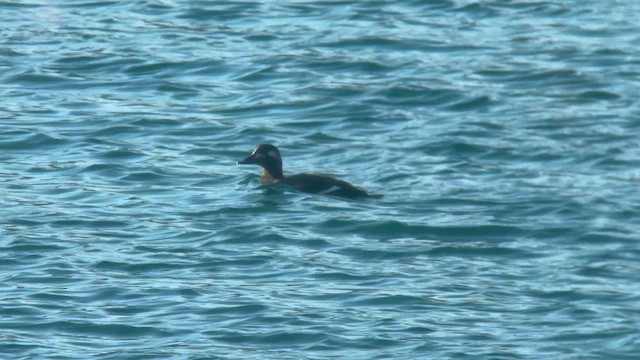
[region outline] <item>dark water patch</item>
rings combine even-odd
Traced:
[[[318,343],[324,341],[327,337],[326,333],[316,332],[297,333],[287,332],[280,332],[275,334],[271,334],[264,336],[259,336],[256,340],[257,343],[270,346],[277,345],[275,346],[294,345],[303,345]]]
[[[476,226],[439,226],[413,225],[407,224],[397,221],[367,222],[363,222],[339,220],[328,220],[321,224],[323,229],[332,229],[324,231],[339,233],[352,233],[370,236],[374,238],[388,238],[409,237],[426,239],[434,237],[442,239],[450,238],[469,239],[481,239],[486,240],[490,238],[503,238],[508,239],[511,237],[523,234],[524,230],[516,226],[496,225],[490,225],[480,224]]]
[[[322,42],[315,44],[315,47],[322,48],[322,47],[333,48],[357,50],[370,49],[374,51],[384,52],[385,50],[394,51],[409,51],[432,52],[445,52],[443,53],[470,51],[484,49],[481,47],[468,44],[460,45],[462,44],[451,45],[441,41],[420,39],[422,40],[390,38],[369,36],[354,38],[347,38],[335,41]]]
[[[406,295],[379,295],[377,296],[373,296],[366,299],[349,301],[347,301],[342,305],[349,306],[362,306],[367,307],[371,306],[376,307],[386,306],[393,307],[398,306],[407,307],[413,309],[420,308],[422,309],[433,306],[432,302],[429,299],[422,297]]]
[[[68,248],[63,246],[53,244],[33,243],[29,244],[25,244],[21,242],[14,242],[8,246],[0,248],[4,252],[18,252],[37,253],[58,252],[62,252]]]
[[[292,14],[302,15],[307,16],[314,16],[325,15],[325,9],[322,7],[313,5],[313,2],[308,2],[306,3],[283,3],[281,6],[283,10]],[[341,3],[341,1],[336,1],[336,3]],[[326,5],[331,5],[330,3]]]
[[[378,49],[389,48],[396,48],[400,46],[401,42],[394,39],[383,38],[379,37],[366,37],[364,38],[342,39],[342,40],[327,42],[320,44],[315,45],[318,46],[326,47],[345,48],[350,48],[350,49],[362,47],[370,47]]]
[[[241,333],[228,333],[224,335],[220,335],[216,336],[217,340],[234,344],[255,344],[268,347],[299,346],[303,345],[307,346],[313,344],[322,342],[327,339],[327,334],[316,332],[302,332],[298,333],[294,332],[285,332],[276,330],[265,334],[256,334],[248,335]]]
[[[186,268],[192,267],[192,263],[160,262],[130,263],[114,261],[109,261],[103,260],[92,265],[93,269],[104,271],[112,271],[129,273],[134,274],[142,274],[146,273],[151,274],[159,272],[165,273],[166,272],[179,271]]]
[[[80,79],[66,76],[47,74],[40,74],[29,72],[24,73],[11,76],[5,79],[6,82],[30,87],[54,87],[69,86],[73,84],[79,84]]]
[[[95,114],[95,112],[89,112],[92,110],[99,109],[99,104],[94,102],[78,101],[71,101],[60,105],[59,107],[76,110],[72,113],[75,115],[90,115],[90,116]]]
[[[460,140],[456,141],[446,140],[448,141],[439,141],[433,144],[429,144],[425,151],[427,154],[447,154],[459,156],[485,155],[492,150],[492,146],[474,143],[464,142]]]
[[[436,0],[425,2],[417,0],[412,0],[408,1],[404,0],[403,3],[407,4],[408,8],[414,10],[418,13],[425,10],[432,12],[435,14],[442,11],[447,11],[452,9],[456,7],[456,2],[452,0]]]
[[[401,259],[412,258],[418,256],[420,256],[422,252],[413,250],[409,251],[402,251],[380,250],[372,250],[360,248],[354,248],[346,247],[338,250],[337,253],[344,255],[349,256],[353,258],[365,260],[388,260]]]
[[[189,85],[186,85],[173,82],[166,82],[159,85],[156,89],[161,92],[166,92],[173,93],[182,97],[189,96],[197,96],[200,92]]]
[[[248,316],[267,312],[270,308],[268,306],[257,304],[247,304],[249,305],[226,306],[207,309],[201,311],[201,314],[206,315],[230,315],[235,314],[239,315]]]
[[[461,12],[473,17],[483,18],[488,17],[495,17],[499,15],[499,11],[496,9],[492,3],[478,2],[472,2],[465,5],[462,5],[455,8],[454,11]]]
[[[5,266],[6,268],[19,269],[23,267],[29,267],[32,263],[30,258],[27,262],[27,260],[9,259],[0,259],[0,266]]]
[[[55,305],[61,307],[65,304],[73,301],[75,298],[73,295],[69,294],[56,293],[48,292],[40,292],[29,295],[29,299],[30,298],[42,301],[47,303],[51,302],[57,304]],[[61,291],[65,291],[62,288]],[[38,283],[37,281],[34,283]]]
[[[162,246],[152,246],[141,245],[135,246],[134,250],[139,253],[152,254],[159,259],[163,259],[167,256],[172,258],[181,255],[200,257],[202,254],[200,249],[196,247],[182,247],[174,246],[170,247]],[[191,232],[184,232],[176,235],[176,238],[188,240],[187,245],[194,245],[190,240],[199,240],[208,238],[210,234],[209,232],[201,231],[193,231]]]
[[[32,358],[36,352],[42,349],[42,345],[34,343],[30,344],[29,342],[34,341],[30,339],[19,339],[14,337],[11,343],[0,344],[0,352],[7,354],[11,354],[14,356],[24,355],[24,358]],[[0,7],[2,7],[1,2]]]
[[[341,337],[337,340],[329,342],[340,349],[346,348],[356,350],[363,350],[368,353],[373,352],[379,354],[378,358],[383,359],[399,355],[396,351],[398,347],[406,346],[407,342],[387,338],[388,334],[381,334],[379,337],[375,336],[358,336],[353,338]],[[387,354],[387,348],[390,348]],[[392,348],[394,352],[390,352]]]
[[[71,169],[75,167],[73,164],[69,164],[54,162],[40,166],[31,167],[26,171],[31,174],[42,174],[54,172],[58,172]],[[52,190],[47,190],[50,191]]]
[[[357,101],[357,99],[365,99],[369,94],[370,90],[356,85],[337,86],[325,84],[319,84],[312,89],[320,96],[331,99],[334,98],[339,98],[343,97],[352,99],[352,101]],[[324,102],[322,103],[318,103],[318,111],[334,110],[335,103],[331,102],[330,103]],[[319,122],[323,120],[315,120]]]
[[[490,107],[495,102],[488,96],[480,96],[472,99],[467,100],[455,103],[450,105],[446,107],[447,110],[456,111],[484,110]]]
[[[59,220],[53,221],[49,225],[55,228],[87,228],[92,229],[115,228],[126,228],[130,227],[130,223],[124,221],[108,220],[104,219],[100,220],[67,219],[63,220]]]
[[[51,149],[69,144],[69,142],[66,138],[39,133],[35,134],[28,134],[31,136],[22,136],[22,139],[15,140],[15,137],[7,141],[0,141],[0,149],[8,151],[23,151],[44,150]]]
[[[130,123],[131,126],[143,128],[147,129],[168,128],[176,128],[184,126],[189,123],[183,119],[169,118],[152,118],[146,117],[141,119],[135,120]]]
[[[569,34],[576,35],[583,37],[594,38],[608,38],[612,37],[619,36],[619,32],[618,29],[613,29],[609,27],[599,27],[579,25],[577,26],[568,27],[565,31]]]
[[[545,69],[528,69],[524,70],[502,69],[486,70],[477,71],[479,75],[505,83],[511,83],[529,87],[534,86],[555,86],[563,88],[570,87],[575,87],[578,85],[588,85],[593,86],[593,82],[589,80],[586,76],[573,69],[555,69],[551,70]]]
[[[576,96],[580,100],[606,101],[610,101],[620,99],[620,95],[611,92],[603,91],[598,91],[592,90],[590,91],[586,91],[581,93]]]
[[[594,265],[586,266],[576,271],[575,274],[581,276],[591,278],[614,279],[618,279],[623,280],[627,278],[628,273],[627,275],[624,271],[620,271],[609,264],[602,265]],[[611,296],[612,294],[607,295]]]
[[[324,273],[319,273],[312,275],[316,279],[330,281],[338,281],[342,282],[345,281],[349,281],[360,282],[364,280],[368,280],[372,277],[369,275],[360,275],[350,274],[343,272],[322,272]],[[346,251],[348,254],[349,250]]]
[[[199,59],[187,61],[180,61],[172,62],[168,61],[153,63],[139,63],[139,61],[132,62],[132,64],[126,67],[125,73],[134,76],[162,75],[162,77],[173,76],[188,74],[217,74],[224,73],[227,67],[226,67],[225,63],[217,60]]]
[[[88,322],[74,321],[50,321],[31,325],[27,327],[32,331],[75,334],[97,336],[102,336],[119,339],[134,339],[143,336],[169,336],[170,334],[158,328],[147,326],[141,326],[118,324],[100,324]]]
[[[536,16],[548,16],[552,17],[569,15],[571,8],[565,4],[561,4],[548,1],[527,1],[529,2],[509,3],[494,3],[494,6],[507,10],[517,10],[519,13]]]
[[[98,59],[99,60],[104,58],[96,55],[71,55],[67,56],[60,57],[55,60],[55,63],[64,64],[68,63],[77,66],[79,65],[93,62]]]
[[[386,73],[395,69],[395,67],[391,65],[369,60],[369,61],[338,58],[333,58],[329,59],[317,59],[307,60],[301,65],[306,69],[313,69],[317,71],[330,71],[332,72],[337,71],[352,72],[373,73],[371,74],[379,73],[386,74]]]
[[[0,3],[0,8],[7,8],[11,9],[16,8],[38,8],[44,6],[41,4],[31,3],[17,2],[12,1],[8,2],[4,2]]]
[[[10,306],[12,305],[0,308],[0,315],[2,315],[4,319],[8,320],[12,318],[19,318],[25,316],[43,316],[47,312],[34,306]]]
[[[124,135],[135,135],[139,134],[143,132],[141,128],[137,126],[127,125],[112,125],[105,128],[102,128],[96,131],[91,134],[92,137],[106,137]]]
[[[260,34],[253,34],[245,36],[245,40],[253,42],[266,42],[275,41],[279,39],[278,35],[267,33],[264,33]]]
[[[259,233],[252,233],[248,234],[244,237],[225,236],[230,233],[227,231],[223,231],[219,233],[218,232],[217,236],[223,236],[228,238],[220,242],[226,243],[245,244],[283,244],[290,243],[291,240],[282,235],[275,233],[269,233],[265,234]]]
[[[117,1],[104,1],[106,0],[98,1],[86,1],[82,1],[76,2],[72,4],[64,4],[60,6],[63,6],[73,8],[80,8],[78,9],[87,8],[92,8],[90,9],[96,8],[109,7],[109,10],[113,10],[113,6],[121,5],[121,3]]]
[[[606,47],[599,48],[595,50],[594,49],[591,57],[595,59],[603,57],[614,56],[616,57],[621,56],[628,56],[630,53],[624,50],[619,48],[608,47],[604,46]]]
[[[322,239],[304,239],[302,240],[298,240],[296,243],[297,245],[302,246],[309,249],[315,249],[317,250],[329,248],[333,246],[332,243],[326,240]]]
[[[109,163],[99,163],[95,164],[92,164],[81,169],[79,173],[96,173],[105,176],[113,178],[121,178],[126,171],[127,171],[125,167],[121,165],[116,165]]]
[[[24,56],[27,55],[23,53],[16,50],[17,49],[4,48],[0,48],[0,56],[15,57]],[[2,3],[0,3],[0,8],[2,5]]]
[[[607,351],[603,350],[593,350],[592,352],[594,356],[597,356],[602,359],[608,359],[615,358],[621,360],[636,360],[637,358],[638,347],[634,343],[638,341],[634,341],[634,335],[629,335],[621,341],[615,341],[613,346],[618,350],[611,350]],[[618,345],[619,343],[623,343],[622,346]]]
[[[610,169],[612,170],[633,167],[640,165],[640,159],[635,159],[631,160],[621,159],[617,154],[612,156],[604,156],[606,157],[599,156],[596,158],[588,159],[584,159],[585,162],[592,162],[594,168],[606,169]]]
[[[539,257],[541,255],[524,250],[515,248],[497,247],[493,247],[479,244],[475,246],[471,245],[459,246],[446,246],[436,247],[428,251],[429,256],[454,256],[486,258],[493,257],[499,257],[507,259],[526,259]]]
[[[223,215],[237,218],[246,216],[249,212],[255,216],[263,215],[273,213],[277,211],[277,209],[271,209],[264,207],[257,206],[250,209],[250,210],[245,207],[239,206],[222,206],[224,207],[213,208],[195,212],[184,212],[180,215],[187,218],[209,219],[212,216],[219,215]],[[216,236],[227,237],[231,238],[233,234],[236,234],[233,228],[228,228],[216,233]],[[249,233],[251,235],[255,235],[256,227],[248,227]],[[208,182],[204,183],[208,185]]]
[[[29,130],[17,129],[7,129],[2,132],[2,135],[8,137],[26,137],[33,134],[33,131]]]
[[[550,341],[557,342],[555,341],[566,342],[579,342],[599,340],[609,339],[623,337],[632,335],[633,331],[631,330],[621,330],[597,331],[595,328],[590,331],[587,329],[583,329],[578,331],[568,331],[546,337],[543,341]]]
[[[139,152],[126,149],[120,149],[104,152],[98,155],[98,157],[103,159],[110,160],[123,160],[136,159],[147,156],[144,154]]]
[[[421,86],[414,86],[398,85],[380,90],[373,95],[379,97],[378,101],[383,103],[408,106],[409,105],[427,106],[434,105],[443,105],[453,102],[462,97],[462,94],[456,91],[444,88],[433,88]]]
[[[314,107],[317,103],[314,101],[307,101],[266,103],[259,101],[255,101],[250,105],[242,104],[238,104],[231,106],[223,106],[217,109],[216,112],[227,117],[234,116],[244,120],[258,115],[263,116],[268,115],[272,117],[284,117],[292,111],[302,111]],[[261,127],[258,132],[254,129],[243,129],[238,135],[246,140],[258,136],[262,139],[281,139],[290,131],[284,131],[280,128],[266,127]],[[259,142],[265,140],[256,140],[253,142]]]
[[[580,234],[579,230],[570,226],[570,222],[568,222],[567,226],[547,226],[536,229],[528,235],[534,235],[538,238],[557,239],[569,239],[573,242],[576,235]],[[580,214],[572,209],[567,209],[567,212],[565,209],[561,209],[555,213],[558,216],[564,216],[569,215]]]
[[[119,299],[124,292],[121,288],[112,286],[91,290],[86,296],[77,298],[78,302],[88,303],[95,302],[104,302],[109,300],[113,301]]]
[[[139,66],[146,61],[135,57],[119,57],[106,54],[92,54],[90,55],[72,55],[58,58],[53,65],[50,65],[46,68],[55,71],[60,71],[76,73],[87,73],[99,75],[104,71],[110,71],[121,72],[125,69],[135,66]],[[113,82],[111,84],[117,84]]]
[[[182,271],[186,269],[190,268],[194,265],[190,262],[170,262],[170,259],[165,259],[165,261],[150,262],[130,264],[126,264],[123,271],[134,274],[142,274],[146,273],[151,274],[156,273],[175,272]]]
[[[323,133],[321,132],[315,132],[304,136],[304,139],[316,144],[328,144],[330,145],[341,142],[346,140],[337,136]],[[306,125],[306,123],[300,123],[300,128],[307,126],[310,128],[318,127],[319,123]]]
[[[173,175],[165,173],[164,171],[158,169],[153,171],[146,171],[134,172],[122,178],[121,180],[138,183],[151,183],[157,185],[170,185],[174,184]]]
[[[259,8],[256,8],[256,4],[252,3],[246,3],[233,1],[222,3],[209,3],[201,2],[197,3],[189,9],[181,13],[177,18],[180,18],[199,21],[224,21],[241,20],[245,16],[252,17],[260,14]]]

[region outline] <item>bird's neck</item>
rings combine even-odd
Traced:
[[[261,178],[261,182],[266,183],[275,183],[282,179],[284,176],[282,175],[282,171],[279,172],[271,171],[265,168],[263,168],[263,173]]]

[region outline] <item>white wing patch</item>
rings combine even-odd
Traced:
[[[330,188],[322,191],[317,194],[327,194],[335,191],[343,189],[339,186],[335,185]]]

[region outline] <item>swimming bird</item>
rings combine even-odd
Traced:
[[[301,192],[332,195],[349,198],[378,197],[367,193],[364,189],[354,186],[347,182],[323,175],[313,174],[299,174],[288,176],[284,176],[283,172],[281,155],[277,147],[271,144],[260,144],[253,152],[252,154],[237,162],[237,164],[256,164],[261,166],[263,170],[261,181],[267,184],[286,184]]]

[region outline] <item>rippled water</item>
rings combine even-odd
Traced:
[[[630,1],[191,1],[40,1],[0,1],[0,160],[0,353],[6,359],[326,359],[446,359],[637,359],[640,353],[640,248],[640,162],[638,94],[640,90],[640,2]],[[258,167],[235,166],[235,162],[266,141],[280,146],[287,172],[320,172],[353,182],[385,198],[355,201],[261,186]]]

